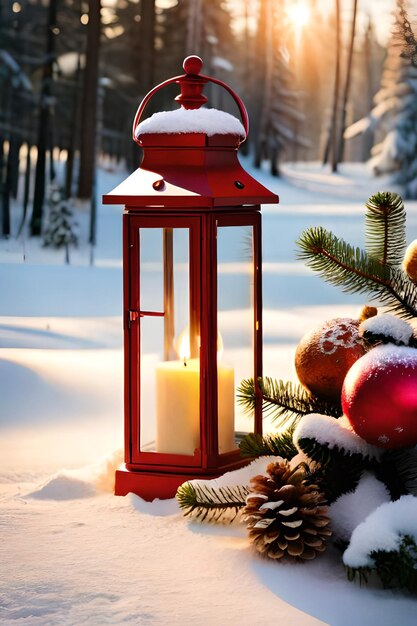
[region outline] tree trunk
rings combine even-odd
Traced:
[[[97,114],[99,67],[99,52],[101,28],[100,12],[101,8],[101,0],[89,0],[89,19],[87,27],[87,38],[86,61],[84,76],[84,82],[81,127],[80,162],[80,167],[78,191],[78,198],[91,198],[96,161]]]
[[[80,93],[81,87],[80,83],[81,71],[81,53],[78,51],[77,60],[77,65],[74,84],[74,92],[72,100],[72,111],[70,133],[70,137],[69,141],[65,175],[65,194],[66,198],[72,197],[73,191],[73,183],[74,165],[76,148],[79,129],[80,105]]]
[[[202,0],[189,0],[188,5],[187,35],[186,42],[187,55],[196,54],[201,55],[203,46],[202,38],[203,28],[203,7]]]
[[[5,171],[5,175],[3,183],[2,196],[2,232],[4,237],[7,238],[10,236],[10,151],[11,147],[9,143],[9,149]]]
[[[258,23],[254,51],[254,55],[252,93],[256,94],[254,98],[252,130],[251,136],[254,147],[254,166],[259,168],[261,164],[263,153],[264,138],[262,135],[262,114],[265,110],[265,102],[267,87],[267,64],[268,50],[266,33],[270,32],[269,23],[270,25],[270,0],[260,0],[258,11]]]
[[[251,99],[250,86],[251,64],[251,59],[252,49],[251,43],[252,41],[249,28],[250,17],[249,4],[249,0],[244,0],[244,78],[243,76],[244,84],[243,90],[245,101],[249,104]],[[249,143],[248,138],[240,147],[240,153],[246,156],[249,152]]]
[[[12,132],[10,136],[6,170],[6,177],[4,189],[3,204],[3,213],[2,228],[4,237],[9,237],[11,233],[10,228],[10,196],[16,198],[17,194],[19,171],[19,154],[21,143],[19,138]],[[12,129],[15,121],[12,115]]]
[[[367,91],[366,95],[367,99],[367,110],[371,111],[373,106],[374,86],[374,76],[372,52],[372,44],[374,37],[373,28],[371,19],[369,19],[364,45],[364,58],[365,66]],[[374,143],[374,130],[369,129],[363,134],[362,149],[362,160],[367,161],[370,155],[371,150]]]
[[[29,142],[25,145],[27,145],[27,151],[25,168],[24,181],[23,211],[21,221],[17,233],[17,237],[19,237],[24,227],[26,219],[29,200],[30,183],[31,167],[31,160],[30,151],[31,147]]]
[[[350,36],[349,50],[348,53],[347,66],[342,105],[342,110],[340,126],[340,130],[338,150],[338,157],[337,159],[339,163],[343,161],[344,145],[344,134],[346,125],[347,107],[349,96],[351,79],[354,45],[356,30],[357,6],[357,0],[353,0],[353,12]]]
[[[154,65],[155,51],[154,47],[155,27],[155,0],[141,0],[140,43],[140,50],[139,83],[144,93],[147,93],[154,85]]]
[[[57,0],[49,0],[47,32],[47,39],[46,62],[43,67],[41,97],[39,120],[38,124],[37,159],[35,177],[35,184],[33,208],[30,226],[31,232],[31,236],[37,236],[41,235],[45,190],[46,154],[48,147],[53,148],[53,146],[48,146],[50,136],[50,113],[53,75],[53,64],[55,56],[55,37],[54,28],[56,24],[57,12]]]
[[[340,0],[336,0],[335,3],[336,14],[335,15],[336,19],[335,30],[335,45],[336,43],[335,51],[336,55],[335,60],[335,78],[334,87],[333,104],[331,128],[331,166],[332,172],[337,172],[338,159],[338,138],[337,125],[339,96],[340,78],[340,47],[341,43],[340,38]]]
[[[10,167],[10,189],[12,197],[15,198],[17,197],[19,181],[19,162],[20,150],[22,143],[20,137],[12,134],[10,141],[9,152],[8,167]],[[13,128],[15,128],[14,124],[17,122],[14,119],[13,124]]]

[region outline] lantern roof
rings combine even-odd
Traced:
[[[246,109],[237,94],[226,84],[215,78],[201,75],[202,61],[198,56],[186,57],[183,66],[186,74],[169,79],[152,89],[145,97],[138,108],[133,125],[133,140],[143,148],[143,159],[140,167],[112,191],[103,197],[104,204],[124,204],[128,210],[138,208],[160,209],[174,207],[206,209],[250,206],[278,202],[278,196],[267,189],[247,173],[240,164],[237,155],[238,146],[247,138],[249,124]],[[149,100],[159,89],[174,82],[180,85],[181,92],[175,99],[181,106],[178,110],[157,113],[140,123],[140,118]],[[208,81],[221,86],[231,94],[238,107],[242,122],[228,113],[214,109],[200,108],[208,100],[201,92]]]

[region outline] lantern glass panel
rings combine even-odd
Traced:
[[[139,228],[140,284],[140,308],[144,311],[163,311],[164,304],[163,303],[163,273],[164,269],[163,262],[163,228]]]
[[[237,401],[236,390],[243,379],[254,377],[254,270],[253,247],[253,225],[241,225],[239,226],[219,226],[217,231],[218,321],[218,411],[219,453],[229,452],[236,448],[240,439],[246,434],[254,431],[254,412],[246,413]]]
[[[140,378],[140,451],[173,454],[194,455],[194,450],[200,447],[200,410],[199,406],[200,366],[198,352],[198,329],[194,326],[190,337],[191,316],[190,295],[190,228],[140,228],[140,272],[139,276],[140,294],[140,329],[141,369]]]

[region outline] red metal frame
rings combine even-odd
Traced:
[[[242,465],[238,449],[219,455],[218,448],[217,393],[217,264],[216,233],[217,227],[238,226],[252,226],[254,242],[254,378],[262,375],[261,321],[260,232],[260,218],[259,207],[254,206],[250,214],[247,207],[244,212],[214,212],[210,214],[202,213],[196,216],[184,215],[149,214],[143,215],[124,213],[125,248],[127,252],[124,279],[125,309],[125,376],[126,383],[125,405],[126,463],[129,470],[152,471],[157,465],[161,473],[175,471],[181,473],[192,470],[199,474],[213,468],[221,471],[222,466]],[[140,434],[140,422],[147,416],[141,416],[140,403],[140,308],[139,229],[144,228],[177,228],[190,228],[190,309],[199,319],[201,344],[200,353],[200,434],[201,440],[200,453],[193,456],[167,454],[141,451]],[[260,406],[255,409],[255,432],[261,432],[262,422],[259,418]],[[130,312],[137,312],[134,322],[130,322]],[[147,315],[162,315],[151,310]]]
[[[137,207],[134,213],[124,213],[124,226],[125,263],[124,271],[125,333],[125,459],[127,471],[117,472],[116,493],[121,494],[127,489],[132,490],[144,497],[151,492],[158,495],[171,493],[167,485],[179,485],[187,479],[204,475],[217,475],[245,464],[237,449],[223,454],[218,452],[217,342],[217,228],[231,226],[253,226],[254,266],[254,379],[262,375],[262,331],[260,206],[251,206],[242,211],[231,211],[226,207],[219,211],[189,214],[158,213],[139,215]],[[140,228],[188,228],[190,232],[190,309],[198,316],[200,325],[200,452],[192,456],[140,451],[140,422],[147,417],[142,415],[140,409],[140,301],[139,232]],[[255,432],[262,433],[261,405],[259,401],[255,409]],[[131,311],[139,313],[133,323],[129,321]],[[149,312],[154,315],[160,312]]]
[[[193,216],[171,216],[161,215],[147,216],[129,215],[124,216],[129,234],[128,242],[130,253],[125,279],[126,292],[128,292],[127,311],[135,311],[139,313],[135,324],[131,324],[126,330],[128,338],[130,390],[129,394],[130,400],[128,408],[129,413],[126,417],[129,422],[130,442],[130,458],[127,462],[131,467],[152,468],[156,465],[160,466],[191,467],[201,467],[201,453],[193,456],[177,455],[170,455],[154,452],[145,452],[141,450],[140,430],[141,408],[140,396],[141,392],[140,382],[141,378],[140,364],[141,342],[140,338],[141,324],[141,313],[140,290],[140,269],[139,265],[140,253],[139,233],[140,229],[158,228],[185,228],[190,230],[190,307],[200,318],[200,260],[199,243],[201,236],[200,218]],[[162,315],[158,312],[148,312],[148,315]],[[201,377],[206,373],[201,370]]]
[[[255,405],[254,418],[254,432],[262,435],[262,396],[257,382],[258,378],[262,377],[263,362],[262,353],[262,333],[263,329],[262,320],[262,244],[261,221],[260,207],[253,207],[257,211],[252,211],[250,214],[246,213],[229,212],[219,215],[216,219],[218,227],[237,226],[243,226],[250,225],[253,229],[253,273],[254,283],[253,287],[254,305],[254,321],[253,330],[254,346],[253,377],[256,384],[256,391],[258,400]]]

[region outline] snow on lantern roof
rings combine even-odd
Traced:
[[[230,114],[223,111],[212,108],[186,109],[179,108],[178,110],[158,112],[154,114],[149,118],[141,122],[136,129],[136,138],[142,135],[149,134],[203,133],[208,136],[229,134],[238,135],[245,138],[246,134],[243,125],[237,118]]]

